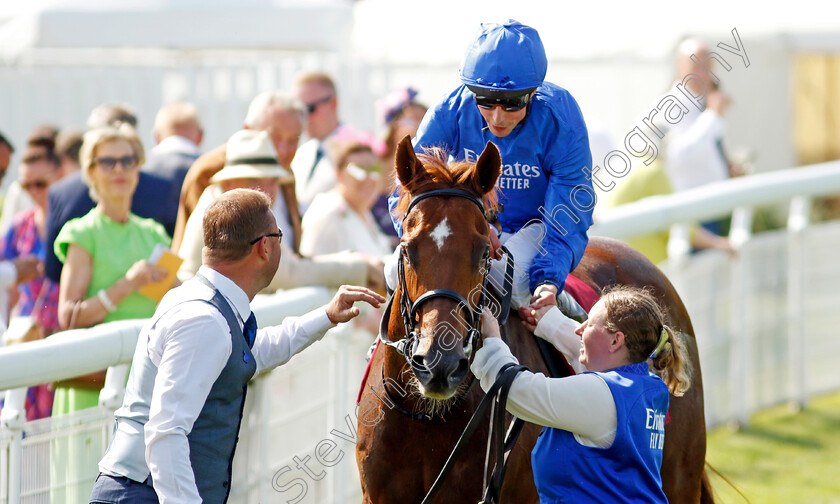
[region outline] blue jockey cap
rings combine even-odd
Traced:
[[[531,90],[538,87],[543,83],[547,69],[547,58],[538,31],[513,19],[503,24],[487,23],[482,24],[476,37],[467,50],[459,71],[462,83],[470,87],[503,92]]]

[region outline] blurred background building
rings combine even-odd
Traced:
[[[700,35],[713,46],[719,41],[732,45],[731,29],[737,28],[750,59],[750,68],[737,65],[722,77],[722,86],[733,98],[725,141],[734,155],[753,161],[758,172],[840,157],[840,102],[837,98],[840,84],[840,23],[826,3],[806,2],[787,12],[767,13],[765,4],[712,1],[678,9],[668,2],[575,5],[537,0],[464,2],[384,0],[205,0],[126,0],[37,0],[17,5],[5,1],[0,10],[0,124],[18,145],[35,125],[46,123],[81,126],[91,109],[102,102],[126,102],[136,106],[144,139],[151,145],[151,122],[160,105],[184,98],[199,105],[207,145],[218,145],[238,126],[250,100],[261,90],[289,87],[300,69],[323,69],[335,75],[341,97],[341,117],[361,128],[376,129],[374,101],[398,85],[409,83],[421,91],[420,100],[430,103],[456,83],[458,64],[467,43],[481,21],[515,18],[539,29],[550,59],[548,79],[569,89],[578,100],[586,117],[597,121],[619,141],[632,128],[631,124],[666,89],[673,77],[673,51],[681,36]]]

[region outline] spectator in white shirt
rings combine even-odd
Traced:
[[[323,336],[332,325],[350,320],[360,313],[354,303],[362,301],[378,307],[385,299],[364,287],[343,286],[329,304],[300,317],[289,317],[279,326],[257,329],[249,303],[272,279],[280,261],[282,235],[271,212],[270,198],[257,190],[237,189],[224,193],[208,207],[203,223],[205,241],[203,264],[195,278],[167,294],[139,336],[123,407],[116,412],[115,437],[99,466],[101,473],[93,489],[91,503],[223,503],[230,492],[231,468],[248,381],[258,372],[280,365]]]
[[[371,209],[381,193],[380,188],[384,182],[382,178],[382,164],[370,146],[364,143],[353,140],[335,143],[336,174],[337,183],[336,188],[316,195],[303,218],[302,225],[301,253],[305,255],[326,254],[349,250],[379,257],[384,260],[393,252],[393,247],[374,219]]]
[[[725,128],[725,122],[723,117],[731,102],[730,98],[720,90],[710,75],[711,68],[704,68],[699,66],[692,58],[701,61],[707,61],[710,67],[713,60],[706,45],[700,40],[691,38],[682,42],[678,48],[676,64],[677,83],[684,82],[689,91],[696,96],[700,96],[704,108],[701,112],[696,106],[689,106],[686,114],[666,134],[665,167],[675,193],[714,182],[725,180],[730,176],[729,163],[723,150],[722,139]]]

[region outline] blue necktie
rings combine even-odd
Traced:
[[[245,338],[249,348],[253,348],[254,343],[256,335],[257,327],[257,323],[253,311],[245,323],[243,330],[243,334]]]

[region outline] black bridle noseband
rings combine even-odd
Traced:
[[[469,301],[459,293],[449,289],[434,289],[421,294],[416,300],[412,301],[407,291],[404,262],[407,253],[405,246],[401,242],[398,264],[398,277],[400,293],[400,308],[406,336],[402,339],[395,342],[390,340],[387,334],[387,311],[383,318],[379,338],[385,344],[393,347],[402,353],[411,365],[411,356],[419,340],[420,336],[415,328],[417,311],[422,304],[430,299],[443,297],[454,300],[464,307],[468,320],[466,321],[468,330],[464,346],[465,356],[469,359],[480,338],[480,319],[486,300],[486,293],[490,267],[490,253],[486,252],[484,258],[484,272],[479,300],[474,309]],[[435,197],[458,197],[466,199],[475,204],[486,219],[487,213],[483,201],[475,195],[465,190],[452,188],[443,188],[422,193],[412,198],[405,213],[403,224],[415,205],[425,199]],[[508,254],[508,268],[512,267],[512,257]],[[510,292],[508,285],[505,291]]]

